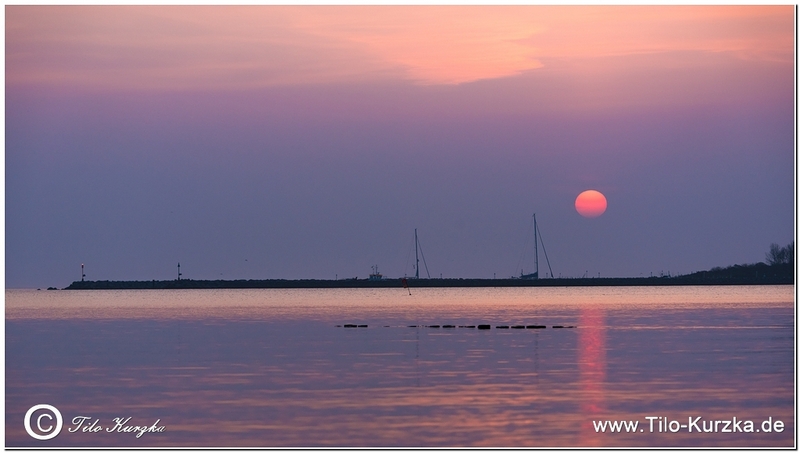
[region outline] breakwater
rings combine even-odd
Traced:
[[[794,284],[794,273],[780,273],[762,272],[749,275],[733,275],[717,274],[710,271],[704,271],[688,275],[674,276],[627,278],[547,278],[526,280],[513,278],[499,279],[442,278],[436,279],[407,279],[407,284],[411,291],[415,288],[460,287],[548,287],[613,286],[663,286],[686,285],[755,285]],[[403,278],[392,279],[386,278],[381,280],[353,279],[327,280],[315,279],[215,280],[194,280],[190,279],[174,280],[130,281],[76,281],[63,289],[74,290],[140,289],[232,289],[263,288],[403,288]]]

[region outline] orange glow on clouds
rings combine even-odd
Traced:
[[[579,214],[585,217],[592,218],[597,217],[603,214],[607,207],[607,201],[604,195],[598,191],[594,190],[587,190],[578,195],[575,201],[575,207]]]
[[[517,76],[549,67],[590,84],[596,75],[607,76],[626,70],[629,60],[607,60],[611,58],[669,57],[661,61],[665,68],[698,65],[699,57],[687,58],[684,53],[704,55],[724,54],[734,59],[793,64],[793,10],[791,6],[616,6],[236,6],[10,6],[6,8],[6,79],[8,84],[65,85],[112,89],[244,89],[265,86],[399,80],[423,85],[454,84]]]
[[[542,26],[517,8],[435,6],[426,7],[390,6],[386,7],[345,7],[309,9],[306,14],[296,16],[296,25],[308,33],[325,39],[346,43],[401,71],[406,78],[422,84],[457,84],[478,80],[512,76],[543,66],[535,57],[535,50],[525,41],[542,31]]]

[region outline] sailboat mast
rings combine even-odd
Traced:
[[[418,247],[418,243],[417,230],[415,227],[415,249],[416,267],[416,271],[415,278],[419,280],[419,264]]]
[[[537,227],[535,213],[533,214],[534,226],[534,248],[535,254],[534,252],[535,268],[535,278],[539,278],[538,271],[539,271],[538,266],[538,243],[537,232],[538,228]]]

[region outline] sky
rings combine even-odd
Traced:
[[[535,213],[544,248],[539,247],[540,272],[558,277],[680,275],[714,267],[763,261],[771,243],[786,245],[795,238],[795,93],[794,10],[792,6],[5,6],[5,285],[9,288],[63,287],[80,278],[83,263],[87,280],[164,280],[176,278],[178,262],[184,279],[366,278],[373,266],[390,279],[414,274],[414,229],[425,257],[421,277],[505,278],[533,271],[531,222]],[[600,217],[584,218],[575,210],[575,197],[587,189],[604,193],[608,208]]]

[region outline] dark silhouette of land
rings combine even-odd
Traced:
[[[404,288],[441,287],[514,287],[599,286],[666,286],[689,285],[786,285],[795,283],[794,252],[794,241],[784,247],[772,243],[766,255],[767,263],[745,264],[707,270],[685,275],[629,278],[548,278],[536,279],[516,278],[486,279],[438,278],[382,278],[375,267],[375,278],[330,280],[310,279],[289,280],[283,279],[249,280],[201,280],[181,279],[180,264],[178,264],[178,279],[173,280],[129,281],[77,281],[65,288],[70,290],[113,289],[205,289],[288,288]]]
[[[530,279],[509,278],[501,279],[450,278],[418,279],[409,278],[405,280],[410,288],[435,287],[544,287],[567,286],[662,286],[685,285],[779,285],[794,284],[794,264],[783,262],[770,265],[763,263],[739,265],[702,271],[680,276],[668,276],[625,278],[552,278]],[[403,288],[403,278],[385,278],[380,280],[358,279],[340,279],[336,280],[306,279],[291,280],[283,279],[248,280],[193,280],[189,279],[140,281],[75,281],[65,289],[79,290],[102,289],[178,289],[229,288],[233,289],[256,288]]]

